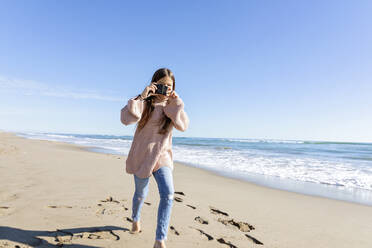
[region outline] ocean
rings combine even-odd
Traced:
[[[175,162],[180,162],[186,165],[200,168],[212,171],[222,176],[234,178],[273,188],[311,195],[363,204],[372,206],[372,143],[331,142],[319,141],[284,140],[255,139],[217,138],[181,137],[173,137],[173,153]],[[132,136],[95,135],[89,134],[38,133],[32,132],[17,132],[19,136],[32,139],[59,141],[86,146],[92,151],[112,154],[127,155],[131,146]]]

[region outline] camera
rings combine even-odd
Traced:
[[[163,84],[155,84],[157,88],[155,92],[155,94],[159,94],[166,95],[167,93],[168,86],[167,86]]]

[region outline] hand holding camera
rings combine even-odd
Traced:
[[[170,96],[172,92],[172,89],[166,85],[162,84],[158,84],[154,82],[153,81],[150,85],[145,88],[141,94],[141,98],[144,99],[152,95],[159,95]]]
[[[155,92],[157,88],[154,82],[153,81],[150,85],[145,88],[141,94],[140,94],[142,99],[144,99],[148,97],[150,92]]]

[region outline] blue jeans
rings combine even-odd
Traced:
[[[171,168],[167,166],[164,166],[159,168],[159,169],[152,173],[157,183],[160,196],[160,200],[158,209],[157,222],[156,236],[156,240],[166,240],[173,203],[174,196],[174,192],[173,177]],[[132,219],[136,222],[140,220],[140,212],[143,205],[145,199],[148,193],[148,189],[149,181],[150,177],[146,178],[140,178],[134,175],[135,185],[135,192],[132,201]]]

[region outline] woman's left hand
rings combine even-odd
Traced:
[[[180,96],[174,91],[172,91],[169,96],[171,98],[177,98]]]

